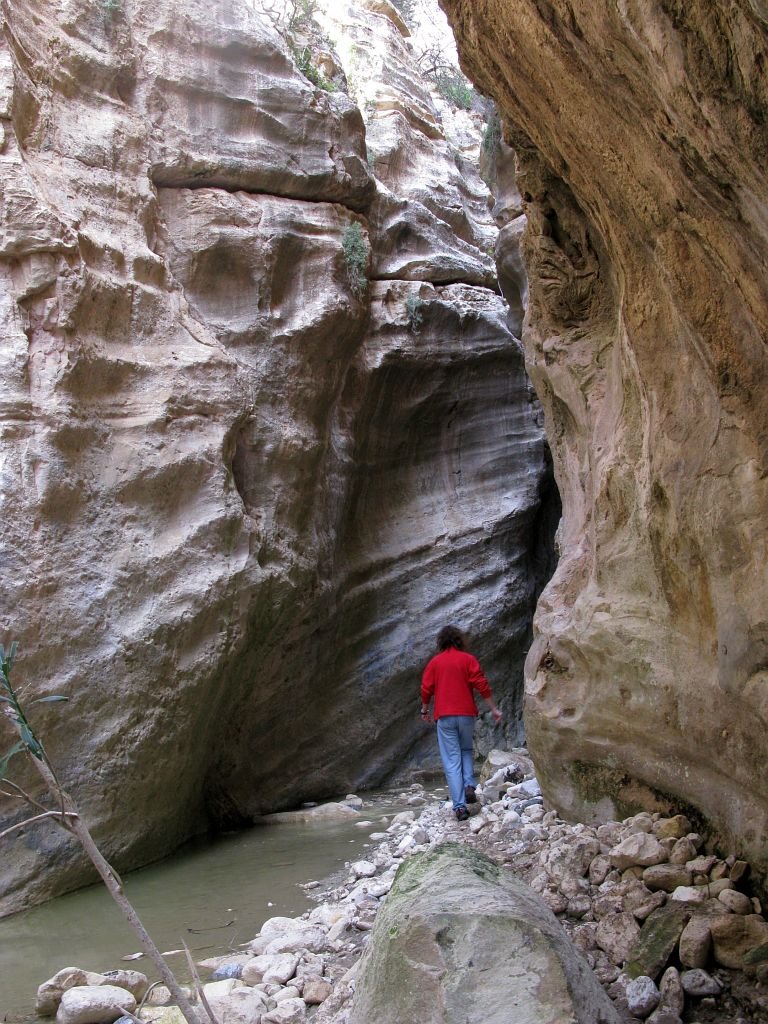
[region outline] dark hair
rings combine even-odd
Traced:
[[[463,633],[455,625],[446,625],[439,632],[437,638],[437,649],[442,652],[452,647],[462,651],[466,649],[466,642]]]

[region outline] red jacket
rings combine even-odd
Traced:
[[[458,715],[477,716],[478,712],[472,690],[476,690],[486,699],[491,696],[491,690],[476,658],[468,653],[451,647],[432,658],[424,670],[421,685],[421,698],[423,706],[429,704],[431,698],[434,694],[434,716],[435,720],[445,716]]]

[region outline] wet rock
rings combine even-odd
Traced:
[[[122,1015],[122,1010],[134,1011],[138,1005],[135,997],[125,989],[110,985],[87,985],[71,988],[63,992],[56,1014],[56,1024],[110,1024]]]

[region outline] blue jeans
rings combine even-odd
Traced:
[[[473,755],[473,733],[475,720],[473,716],[445,716],[437,720],[437,738],[440,755],[442,760],[451,800],[454,809],[466,804],[464,786],[475,786]]]

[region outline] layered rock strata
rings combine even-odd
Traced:
[[[32,721],[108,856],[123,868],[161,856],[206,826],[248,822],[258,813],[374,782],[433,746],[416,717],[417,681],[439,624],[456,617],[469,629],[508,715],[510,735],[520,733],[519,674],[535,597],[547,566],[541,494],[546,476],[542,428],[485,246],[494,228],[475,176],[464,186],[448,142],[419,188],[427,144],[442,131],[426,90],[405,62],[404,25],[388,2],[361,4],[371,35],[389,39],[399,61],[407,132],[371,174],[361,113],[347,94],[316,89],[299,71],[282,36],[248,4],[68,2],[5,3],[0,67],[2,344],[3,637],[22,643],[15,679],[38,694],[65,694],[68,705],[37,705]],[[43,825],[17,836],[0,872],[1,914],[89,879],[78,853],[54,828]],[[442,160],[451,188],[431,197]],[[419,142],[420,165],[407,176],[408,151]],[[408,118],[416,92],[425,119]],[[5,802],[3,821],[17,821],[16,805]]]
[[[569,815],[600,818],[640,807],[659,809],[679,804],[765,871],[768,788],[763,769],[768,722],[766,528],[766,331],[768,324],[766,189],[766,12],[755,3],[515,3],[444,0],[468,74],[499,103],[518,161],[518,182],[528,220],[524,244],[531,285],[525,339],[528,366],[543,404],[565,511],[560,533],[561,561],[537,611],[535,640],[526,667],[528,736],[547,798]]]

